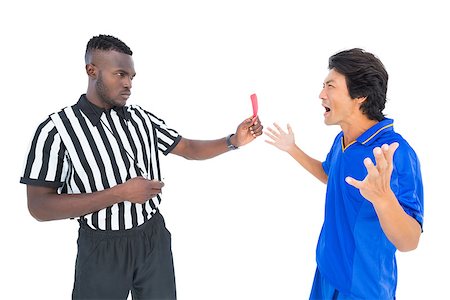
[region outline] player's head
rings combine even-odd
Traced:
[[[363,114],[367,116],[370,120],[376,120],[381,121],[384,117],[383,111],[385,107],[387,90],[388,74],[383,64],[375,55],[358,48],[356,48],[342,51],[333,55],[329,59],[329,69],[334,70],[345,76],[349,94],[351,98],[367,98],[361,105],[360,108]]]

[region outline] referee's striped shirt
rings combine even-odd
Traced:
[[[33,139],[20,183],[58,188],[58,193],[72,194],[97,192],[114,186],[137,176],[145,176],[150,179],[161,180],[158,150],[167,155],[182,138],[175,130],[167,127],[164,121],[138,106],[134,105],[105,110],[95,106],[82,95],[77,103],[49,116],[37,129]],[[81,220],[88,224],[91,228],[101,230],[123,230],[141,225],[155,213],[161,201],[160,194],[143,204],[136,204],[126,201],[84,216],[80,216]]]

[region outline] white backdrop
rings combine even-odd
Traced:
[[[276,121],[284,126],[289,122],[293,126],[297,142],[308,154],[323,160],[339,128],[325,126],[318,95],[327,72],[328,56],[346,48],[361,47],[377,55],[384,63],[390,75],[386,114],[395,120],[395,128],[413,145],[421,160],[425,191],[425,215],[424,232],[417,251],[397,254],[399,269],[398,299],[439,299],[448,294],[448,278],[442,277],[450,267],[448,255],[448,197],[446,176],[450,166],[447,159],[449,96],[446,75],[449,69],[448,17],[442,1],[409,1],[399,5],[393,1],[198,1],[105,1],[17,1],[1,4],[0,14],[2,71],[0,75],[3,107],[1,122],[1,183],[3,193],[1,218],[0,293],[2,299],[69,299],[72,289],[76,251],[77,221],[66,220],[39,223],[27,211],[25,189],[19,182],[29,143],[37,125],[50,113],[74,103],[87,87],[83,56],[87,41],[94,35],[109,34],[119,37],[133,49],[137,75],[129,102],[139,104],[162,118],[185,137],[197,139],[221,138],[234,131],[239,123],[251,114],[250,93],[257,93],[260,103],[260,117],[266,127]],[[238,299],[308,299],[315,267],[315,248],[323,217],[325,186],[310,176],[286,154],[265,143],[262,137],[244,148],[207,161],[187,161],[173,155],[163,158],[162,169],[166,184],[161,209],[173,239],[173,249],[179,300]]]

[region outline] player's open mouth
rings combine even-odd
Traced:
[[[323,106],[325,110],[324,115],[324,117],[327,117],[329,114],[331,110],[327,105],[326,107],[323,103],[322,106]]]

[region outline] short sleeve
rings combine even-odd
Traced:
[[[31,142],[30,148],[26,160],[23,175],[20,180],[20,182],[25,184],[53,187],[57,188],[63,186],[67,175],[68,166],[68,162],[65,148],[54,124],[49,117],[48,119],[41,123],[38,127]]]
[[[418,221],[421,225],[423,224],[424,204],[424,198],[422,178],[419,159],[413,149],[405,142],[402,142],[394,155],[394,168],[391,180],[391,186],[399,202],[405,211],[405,212]]]
[[[332,146],[329,152],[326,157],[325,161],[322,162],[322,166],[324,171],[327,175],[328,177],[329,173],[330,167],[332,163],[332,160],[336,151],[340,151],[341,147],[341,144],[342,132],[336,136]]]
[[[154,128],[156,132],[156,137],[157,141],[156,141],[158,149],[165,155],[169,154],[172,151],[182,138],[176,130],[169,128],[163,120],[148,112],[149,115]]]

